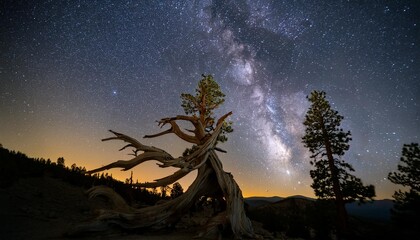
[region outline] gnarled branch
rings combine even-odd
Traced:
[[[86,173],[91,174],[114,168],[122,168],[122,171],[126,171],[142,163],[147,161],[154,160],[164,163],[168,161],[173,159],[174,158],[170,155],[166,153],[158,152],[146,152],[141,154],[130,160],[119,160],[117,161],[102,167],[88,171]]]
[[[172,133],[176,134],[178,137],[190,143],[197,144],[199,144],[200,140],[195,136],[192,136],[182,131],[176,122],[177,119],[178,121],[178,117],[173,117],[175,118],[165,118],[161,119],[158,123],[159,126],[162,127],[168,123],[171,125],[171,128],[162,132],[156,134],[150,135],[145,135],[144,138],[152,138],[160,136],[167,134]]]
[[[137,149],[138,151],[151,152],[162,152],[166,153],[166,151],[156,147],[144,145],[135,139],[124,134],[116,132],[112,130],[108,130],[116,136],[103,139],[102,140],[102,141],[117,140],[121,140],[125,142],[130,143],[119,150],[123,150],[128,147],[133,147]]]
[[[150,188],[154,188],[163,186],[167,186],[175,182],[188,174],[193,169],[183,168],[181,169],[180,169],[171,175],[167,176],[163,178],[154,180],[154,182],[150,182],[140,183],[135,184],[135,186],[142,187]]]
[[[231,111],[227,113],[218,119],[217,126],[221,125],[228,116],[232,115],[232,111]]]
[[[205,163],[208,158],[208,154],[214,147],[217,141],[217,138],[221,131],[223,120],[218,122],[215,130],[205,143],[199,146],[198,149],[191,154],[185,157],[180,157],[176,159],[170,160],[163,164],[159,167],[178,166],[182,166],[182,168],[173,174],[168,176],[164,178],[155,180],[155,182],[138,184],[138,186],[143,187],[156,187],[165,186],[174,182],[188,174],[190,172],[201,167]],[[231,114],[227,113],[223,118],[224,119]]]
[[[135,155],[139,151],[145,151],[141,154],[136,156],[130,160],[120,160],[99,168],[88,171],[87,173],[90,174],[114,168],[121,168],[124,172],[146,161],[155,160],[160,162],[159,167],[165,168],[170,166],[180,168],[180,169],[173,174],[161,179],[158,179],[152,182],[138,184],[138,186],[145,187],[155,187],[164,186],[173,183],[204,164],[208,157],[209,150],[214,149],[218,135],[220,134],[224,119],[232,113],[226,114],[220,118],[216,127],[211,135],[206,140],[203,144],[199,145],[198,149],[188,156],[184,157],[173,158],[170,154],[163,150],[158,148],[145,145],[142,144],[133,138],[121,133],[110,130],[116,137],[104,138],[103,141],[114,140],[122,140],[129,143],[119,150],[123,150],[129,147],[135,148]]]

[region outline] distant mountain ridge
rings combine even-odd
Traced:
[[[244,199],[245,202],[251,207],[256,207],[261,206],[272,203],[277,202],[283,199],[284,198],[276,196],[270,197],[266,197],[252,196],[254,197],[249,197]]]
[[[283,199],[285,198],[277,196],[267,197],[257,196],[254,196],[250,197],[243,198],[246,200],[265,200],[263,201],[275,202]]]
[[[362,204],[360,205],[356,202],[351,203],[346,205],[346,208],[349,214],[353,216],[367,218],[374,220],[386,221],[390,221],[391,216],[390,211],[393,206],[393,201],[389,199],[383,199],[373,201],[375,202]],[[244,201],[252,208],[259,208],[264,206],[268,204],[275,205],[281,205],[280,201],[287,199],[300,199],[310,201],[315,201],[316,199],[300,195],[295,195],[284,198],[279,196],[267,197],[260,197],[258,196],[245,198]]]

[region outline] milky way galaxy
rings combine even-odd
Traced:
[[[302,195],[313,196],[309,174],[309,154],[300,141],[304,133],[303,120],[309,105],[305,97],[313,90],[324,90],[333,108],[345,117],[341,127],[352,132],[351,148],[344,157],[356,170],[355,174],[367,184],[374,184],[379,198],[390,197],[396,187],[386,179],[388,172],[396,170],[403,143],[419,142],[420,125],[419,96],[420,90],[419,71],[419,4],[414,1],[375,2],[367,1],[270,1],[266,0],[210,1],[33,1],[23,2],[7,0],[1,5],[0,64],[0,143],[7,148],[24,152],[31,156],[55,159],[64,156],[67,165],[75,164],[93,168],[127,157],[117,150],[121,146],[117,143],[101,143],[100,139],[106,137],[108,128],[140,138],[144,135],[159,132],[154,120],[183,113],[179,97],[182,92],[193,92],[202,74],[212,74],[226,94],[226,102],[217,112],[218,116],[231,110],[234,131],[229,137],[229,141],[222,146],[229,153],[220,155],[226,169],[232,173],[246,195]],[[180,143],[175,137],[167,136],[143,142],[164,148],[176,156],[188,145]],[[140,182],[163,176],[160,170],[152,163],[133,171]],[[112,171],[113,176],[122,179],[129,177],[129,173]],[[188,184],[195,176],[190,176],[182,184]]]

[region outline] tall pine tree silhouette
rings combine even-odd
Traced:
[[[339,237],[348,234],[347,213],[345,207],[345,203],[355,201],[365,202],[367,199],[371,200],[375,195],[374,185],[364,186],[361,180],[350,173],[354,170],[352,166],[344,161],[342,157],[350,146],[351,135],[350,131],[345,132],[340,126],[343,117],[336,111],[332,109],[329,103],[326,99],[326,93],[323,91],[313,91],[307,98],[312,103],[305,117],[304,125],[306,126],[305,135],[302,139],[305,146],[311,151],[310,162],[315,168],[309,172],[313,180],[312,188],[314,189],[315,195],[321,199],[329,199],[335,201],[337,213],[337,229]]]
[[[405,144],[402,150],[401,164],[398,165],[398,171],[389,173],[388,178],[392,183],[402,185],[408,190],[404,191],[399,190],[395,192],[393,196],[395,205],[391,212],[393,220],[395,220],[399,225],[410,228],[418,232],[418,226],[420,226],[420,151],[420,147],[417,143]]]

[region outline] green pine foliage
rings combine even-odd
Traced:
[[[198,88],[195,90],[196,94],[194,95],[186,93],[181,94],[182,103],[181,105],[187,115],[194,114],[202,115],[206,118],[213,116],[213,111],[225,102],[224,101],[225,94],[221,90],[219,85],[214,79],[212,75],[202,75],[202,78],[198,84]]]
[[[404,144],[402,151],[401,164],[398,165],[398,172],[389,172],[388,178],[392,183],[401,185],[406,188],[407,191],[403,191],[399,190],[395,192],[393,196],[395,205],[391,212],[393,220],[397,223],[405,227],[409,227],[417,231],[420,222],[419,215],[420,217],[420,148],[418,143],[413,143],[409,144]]]
[[[350,173],[355,171],[352,166],[343,160],[342,157],[349,148],[349,142],[352,140],[350,131],[344,131],[340,126],[343,116],[339,115],[337,111],[333,110],[326,98],[326,93],[323,91],[314,91],[307,97],[311,104],[305,118],[304,124],[306,128],[304,137],[302,138],[304,145],[308,148],[311,153],[311,164],[315,168],[309,172],[314,182],[311,186],[314,189],[315,195],[321,199],[336,199],[333,189],[333,171],[339,181],[340,189],[344,201],[347,202],[372,200],[375,195],[375,190],[373,185],[364,186],[360,178],[358,178]],[[334,169],[331,169],[328,157],[328,151],[330,151],[333,161],[333,165]]]
[[[202,78],[199,82],[194,95],[187,93],[181,93],[181,106],[183,107],[185,114],[197,116],[204,125],[207,132],[211,133],[214,127],[215,122],[214,111],[216,109],[225,102],[225,94],[221,90],[220,86],[214,79],[212,75],[204,75],[203,73]],[[226,134],[233,132],[232,123],[231,121],[225,121],[223,124],[221,133],[218,137],[218,142],[226,142],[228,139]],[[188,152],[192,152],[189,149]]]

